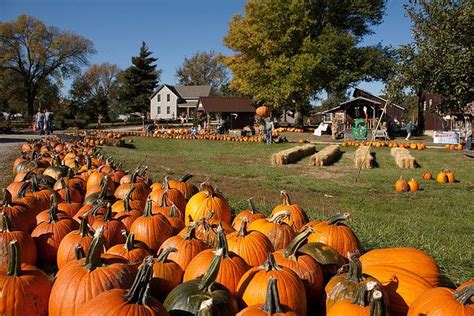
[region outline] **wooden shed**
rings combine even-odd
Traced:
[[[254,122],[255,111],[256,109],[252,102],[251,98],[247,97],[235,97],[213,96],[201,97],[198,102],[197,111],[206,114],[209,126],[209,123],[219,117],[220,118],[229,123],[229,129],[240,129],[248,125],[252,126]]]

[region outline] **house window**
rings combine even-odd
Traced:
[[[167,94],[167,102],[170,102],[170,94]]]
[[[170,114],[170,107],[168,105],[167,110],[167,114]]]
[[[161,96],[159,93],[157,96],[157,102],[161,102]]]
[[[161,108],[159,105],[157,108],[157,114],[161,114]]]

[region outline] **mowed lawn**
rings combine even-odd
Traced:
[[[280,202],[279,191],[288,190],[293,203],[298,203],[304,208],[311,219],[321,219],[332,212],[348,212],[353,214],[349,224],[358,236],[366,250],[383,247],[416,247],[429,253],[437,260],[445,275],[456,283],[474,278],[474,207],[472,201],[474,194],[474,160],[463,156],[461,152],[432,149],[421,151],[411,151],[421,167],[413,170],[397,168],[388,148],[374,148],[378,167],[370,170],[363,170],[357,183],[353,183],[357,172],[352,159],[355,148],[342,148],[344,153],[340,160],[331,167],[309,167],[307,158],[294,165],[271,166],[269,156],[273,153],[298,144],[280,144],[270,145],[255,143],[241,143],[195,140],[165,140],[150,138],[133,138],[135,148],[120,148],[106,147],[101,150],[104,154],[113,156],[116,161],[123,161],[125,168],[131,170],[144,160],[154,181],[160,181],[166,175],[175,178],[192,172],[194,184],[209,181],[222,191],[230,203],[234,212],[247,207],[246,199],[254,197],[257,207],[267,214]],[[426,169],[435,175],[442,168],[453,170],[459,183],[442,185],[433,181],[422,181],[421,176]],[[413,178],[420,182],[421,190],[417,192],[395,193],[394,183],[401,175],[408,180]],[[325,145],[317,145],[318,151]]]

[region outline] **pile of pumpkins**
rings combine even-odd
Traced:
[[[289,127],[279,127],[274,130],[277,133],[290,132],[299,133],[303,133],[304,131],[305,130],[301,128]]]
[[[248,208],[233,216],[228,202],[222,194],[208,183],[201,184],[201,191],[190,182],[191,174],[175,181],[166,177],[163,182],[153,182],[147,174],[147,167],[139,166],[131,173],[122,170],[121,166],[102,156],[87,142],[65,143],[53,138],[23,144],[21,156],[13,162],[14,181],[5,189],[0,211],[0,310],[3,315],[315,315],[473,315],[474,281],[467,282],[456,289],[442,287],[440,270],[435,260],[424,252],[413,248],[395,248],[377,249],[365,252],[359,240],[347,223],[351,215],[335,213],[322,221],[309,220],[304,210],[291,200],[287,192],[281,191],[282,202],[273,209],[268,217],[256,209],[250,198]]]
[[[382,147],[397,148],[395,147],[411,149],[424,150],[426,149],[426,144],[422,143],[405,143],[401,142],[383,141],[374,141],[371,146],[378,148]],[[341,145],[343,146],[341,147],[351,147],[368,146],[370,143],[370,141],[343,141]]]
[[[404,180],[402,176],[395,182],[395,188],[396,192],[408,192],[419,191],[420,187],[419,183],[413,178],[409,181]],[[451,171],[442,169],[437,175],[436,178],[437,183],[443,184],[448,183],[456,183],[456,179],[455,174]],[[422,174],[422,179],[428,181],[433,180],[433,174],[427,171]]]
[[[456,144],[458,145],[452,144],[445,144],[444,147],[445,149],[450,150],[463,150],[463,145],[461,144]]]

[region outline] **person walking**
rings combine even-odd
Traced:
[[[44,112],[45,120],[45,131],[47,135],[53,134],[52,124],[53,122],[53,117],[54,113],[49,111],[47,108],[46,108]]]
[[[273,141],[273,137],[274,125],[273,121],[270,120],[269,122],[265,124],[266,130],[266,136],[267,144],[271,144]]]
[[[413,128],[413,122],[410,120],[406,125],[406,129],[407,135],[406,140],[408,141],[410,139],[412,130]]]
[[[44,129],[45,118],[44,113],[40,110],[42,109],[38,109],[38,111],[36,115],[36,130],[38,135],[42,135],[44,131],[43,129]]]

